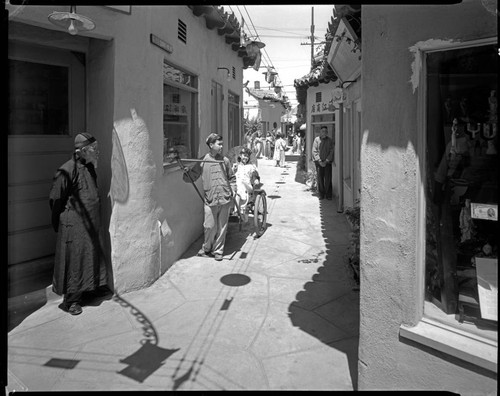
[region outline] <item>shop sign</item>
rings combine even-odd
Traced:
[[[164,113],[170,115],[187,115],[187,107],[184,105],[177,103],[165,103],[164,106]]]
[[[338,88],[334,88],[332,93],[333,101],[336,104],[340,103],[347,102],[347,91],[339,87]]]
[[[330,93],[330,99],[326,101],[318,102],[311,104],[311,114],[331,113],[335,111],[338,105],[343,102],[347,101],[347,92],[340,88],[336,88],[328,92]]]
[[[158,47],[162,49],[168,53],[172,53],[173,51],[173,46],[161,39],[157,36],[153,34],[150,34],[150,42]]]
[[[327,56],[327,61],[335,73],[341,81],[347,81],[355,79],[355,77],[360,75],[361,69],[361,48],[359,43],[359,39],[347,19],[345,17],[340,20]]]
[[[164,63],[163,72],[163,76],[164,82],[168,83],[168,81],[172,81],[178,83],[188,86],[192,86],[193,79],[191,75],[180,70],[165,62]]]

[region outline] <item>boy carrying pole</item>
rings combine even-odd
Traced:
[[[209,257],[213,257],[218,261],[222,261],[229,218],[230,209],[233,204],[233,196],[236,190],[236,178],[233,172],[229,158],[222,156],[223,140],[221,136],[215,133],[211,133],[206,139],[206,143],[210,150],[200,161],[195,163],[191,168],[184,167],[183,181],[187,183],[192,183],[202,176],[205,204],[211,210],[205,210],[204,231],[204,241],[200,250],[198,256]]]

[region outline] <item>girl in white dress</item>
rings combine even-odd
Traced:
[[[236,176],[236,185],[237,189],[236,194],[236,203],[240,209],[239,211],[244,222],[248,222],[248,212],[247,207],[249,200],[251,197],[255,186],[260,184],[260,177],[256,167],[254,164],[249,162],[251,153],[250,149],[243,147],[240,151],[238,157],[238,162],[233,165],[233,170]]]

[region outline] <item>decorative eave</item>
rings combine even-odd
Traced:
[[[212,30],[217,29],[218,34],[224,37],[226,44],[230,45],[232,50],[238,54],[238,57],[241,57],[243,61],[243,66],[245,69],[255,64],[256,58],[251,56],[247,53],[246,48],[240,45],[242,37],[241,32],[241,27],[234,13],[229,13],[225,12],[223,7],[212,5],[189,5],[188,7],[192,10],[193,14],[198,17],[204,17],[205,19],[207,29]]]

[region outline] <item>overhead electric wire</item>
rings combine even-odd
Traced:
[[[270,57],[265,47],[263,49],[265,56],[261,56],[264,64],[264,68],[272,69],[276,70]],[[245,11],[252,28],[256,35],[251,35],[251,29],[249,29],[250,36],[255,36],[256,39],[260,39],[261,36],[259,34],[247,9],[245,5],[242,5]],[[284,95],[288,98],[290,98],[289,94],[283,89],[285,85],[283,85],[278,73],[277,72],[275,79],[275,86],[280,87]],[[244,18],[239,6],[236,6],[239,13],[243,21]],[[303,37],[302,35],[298,35],[297,39]],[[230,5],[229,9],[234,13]],[[269,28],[269,30],[276,30],[278,29],[273,29]],[[266,56],[268,61],[266,66]],[[245,28],[242,26],[242,30]],[[288,38],[293,38],[291,37],[285,37]]]

